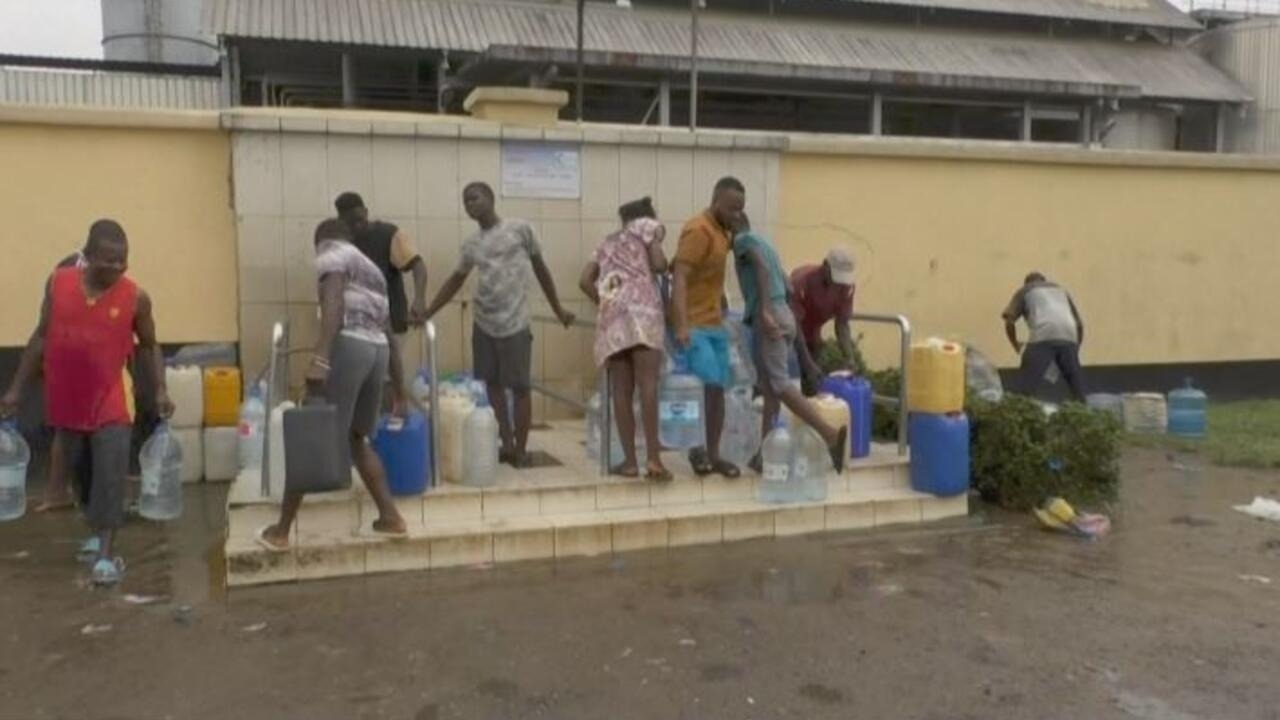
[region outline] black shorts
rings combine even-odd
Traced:
[[[521,391],[531,389],[531,376],[532,334],[529,328],[506,337],[496,338],[487,334],[477,326],[473,326],[472,340],[473,362],[473,373],[476,379],[504,388]]]

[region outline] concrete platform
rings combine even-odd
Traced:
[[[831,481],[826,502],[777,505],[756,502],[758,479],[748,470],[740,479],[696,478],[680,453],[663,455],[677,479],[668,484],[600,477],[596,463],[585,456],[583,422],[565,421],[531,434],[530,449],[547,452],[563,465],[518,471],[503,465],[495,486],[481,489],[445,484],[422,496],[396,500],[411,529],[408,539],[391,540],[375,536],[368,529],[377,513],[358,479],[351,490],[308,497],[294,527],[293,546],[287,553],[268,553],[253,542],[253,532],[278,518],[278,505],[257,498],[260,476],[255,471],[240,475],[228,496],[227,585],[233,587],[375,573],[433,569],[537,559],[599,555],[640,550],[926,522],[968,514],[967,497],[939,498],[914,492],[909,487],[909,465],[892,446],[875,446],[871,457],[856,462]]]

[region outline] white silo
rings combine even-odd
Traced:
[[[211,65],[217,62],[219,55],[214,38],[202,32],[202,0],[102,0],[103,30],[103,53],[106,60],[199,65]]]

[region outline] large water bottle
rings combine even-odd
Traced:
[[[30,449],[13,421],[6,421],[0,425],[0,521],[14,520],[22,516],[26,508],[26,475],[30,460]]]
[[[257,386],[251,389],[248,396],[241,406],[239,414],[237,447],[239,467],[242,470],[251,469],[260,471],[264,452],[264,428],[266,421],[266,412],[261,387]]]
[[[478,398],[475,406],[467,415],[464,423],[463,434],[462,484],[474,487],[484,487],[493,485],[496,481],[499,461],[499,428],[493,408],[487,403],[487,398]]]
[[[600,393],[596,392],[589,398],[586,414],[586,453],[589,458],[594,460],[599,458],[600,444],[601,437],[600,433],[601,403]]]
[[[431,377],[429,371],[422,369],[418,371],[411,383],[410,390],[411,397],[423,410],[429,412],[430,408]]]
[[[1207,395],[1194,387],[1189,377],[1185,382],[1185,387],[1168,393],[1168,431],[1171,435],[1187,438],[1201,438],[1205,436],[1207,427]]]
[[[704,403],[703,385],[699,379],[688,371],[686,364],[677,358],[671,372],[663,380],[659,398],[659,437],[664,447],[679,450],[688,450],[705,444]]]
[[[142,473],[139,503],[139,513],[145,518],[158,521],[174,520],[181,515],[183,502],[181,481],[183,457],[181,445],[167,423],[161,423],[141,448],[140,461]]]
[[[726,396],[725,426],[721,442],[721,455],[728,461],[740,466],[746,466],[759,447],[760,437],[760,425],[752,406],[753,402],[751,386],[739,385],[730,389]]]
[[[764,441],[762,447],[762,477],[759,487],[759,498],[761,502],[772,503],[783,503],[796,502],[803,499],[803,491],[793,477],[793,439],[783,420],[779,417],[775,420],[773,428]]]
[[[793,434],[795,450],[792,472],[792,483],[798,487],[803,500],[821,503],[827,499],[830,478],[834,473],[834,467],[826,444],[815,430],[801,423]]]
[[[641,406],[638,394],[633,398],[633,416],[635,420],[635,442],[637,462],[642,462],[647,456],[647,444],[644,429]],[[625,453],[621,441],[621,435],[618,430],[616,412],[612,417],[610,440],[610,466],[621,464],[625,459]],[[598,447],[601,440],[598,436],[596,440]],[[598,424],[597,432],[603,426]]]

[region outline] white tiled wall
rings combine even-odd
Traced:
[[[282,119],[281,123],[257,123],[234,131],[233,162],[240,263],[241,337],[247,373],[265,363],[268,332],[275,318],[292,319],[292,346],[305,346],[315,339],[315,281],[311,269],[314,225],[334,212],[332,202],[341,191],[352,190],[364,196],[373,217],[395,223],[410,234],[428,265],[429,293],[433,296],[458,262],[462,240],[476,229],[461,209],[460,192],[469,181],[481,180],[500,190],[501,137],[581,142],[582,196],[579,200],[538,200],[498,197],[499,214],[526,219],[535,227],[562,301],[573,311],[590,319],[594,310],[576,287],[582,267],[600,240],[617,227],[616,207],[626,201],[650,195],[668,227],[667,254],[673,254],[683,221],[708,203],[713,183],[724,174],[736,174],[747,187],[749,213],[757,228],[771,229],[778,207],[778,153],[728,133],[701,133],[695,138],[686,132],[568,126],[552,131],[501,129],[486,123],[461,120],[458,125],[345,119],[335,116]],[[536,326],[535,376],[562,391],[573,392],[592,385],[591,332]],[[436,319],[443,367],[461,369],[471,362],[468,301],[473,280]],[[405,342],[405,359],[411,368],[421,364],[421,334],[411,333]],[[529,279],[535,312],[547,312],[535,279]],[[537,404],[549,417],[560,414],[551,402]],[[731,269],[728,273],[730,296],[738,294]]]

